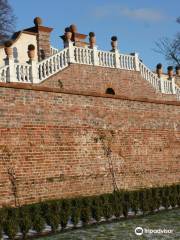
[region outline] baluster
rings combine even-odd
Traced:
[[[56,65],[58,71],[59,69],[59,53],[56,57]]]
[[[27,66],[24,67],[25,76],[24,77],[26,82],[28,82],[28,75],[27,70]]]
[[[61,53],[60,52],[59,59],[60,68],[62,68],[63,64],[63,54]]]
[[[82,64],[84,59],[83,58],[83,49],[81,49],[81,62]]]
[[[21,68],[21,79],[24,83],[25,78],[24,80],[24,69],[22,65]]]
[[[75,58],[75,62],[77,62],[77,48],[74,49]]]
[[[122,69],[122,55],[119,56],[120,62],[120,69]]]
[[[19,66],[15,66],[15,70],[18,82],[19,80],[20,82],[20,77]]]
[[[101,63],[103,67],[104,60],[104,56],[102,51],[101,56]]]
[[[39,68],[39,79],[42,80],[42,65],[40,63]]]
[[[54,74],[56,71],[56,57],[53,57],[52,61],[53,67],[53,69],[52,67]]]
[[[45,63],[43,63],[42,66],[42,73],[44,79],[45,77]]]
[[[101,55],[99,51],[98,52],[97,57],[98,55],[98,62],[100,66],[101,64],[101,58],[100,60],[101,56]]]

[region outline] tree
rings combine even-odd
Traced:
[[[13,11],[11,7],[8,2],[8,0],[0,0],[0,41],[7,39],[10,37],[14,30],[15,24],[15,17],[13,13]]]
[[[155,42],[156,48],[154,50],[158,53],[162,54],[168,62],[170,62],[174,65],[180,65],[180,32],[178,32],[174,38],[175,39],[170,40],[170,39],[166,37],[159,39],[159,41]],[[180,18],[179,16],[176,20],[177,23],[180,24]]]

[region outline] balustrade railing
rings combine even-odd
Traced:
[[[154,73],[148,68],[140,61],[139,60],[139,64],[140,72],[144,79],[151,83],[153,86],[157,91],[161,91],[160,84],[160,80],[155,73]]]
[[[0,69],[0,82],[8,82],[9,74],[9,66],[7,65],[1,68]]]
[[[74,59],[75,63],[85,64],[92,65],[93,63],[93,50],[88,48],[78,47],[74,47]]]
[[[135,67],[135,57],[131,55],[120,54],[119,59],[120,57],[120,68],[123,69],[132,70],[136,70]]]
[[[173,93],[172,84],[172,80],[163,80],[165,79],[162,80],[163,84],[163,92],[167,94],[172,94]]]
[[[35,83],[40,83],[54,74],[67,67],[71,63],[75,63],[82,64],[99,66],[103,67],[116,68],[135,71],[139,71],[143,78],[149,82],[157,91],[167,94],[176,94],[179,101],[180,99],[180,88],[174,83],[174,79],[170,80],[165,80],[161,79],[140,61],[137,54],[133,55],[129,55],[121,54],[117,51],[114,52],[110,51],[102,51],[95,48],[91,49],[87,47],[80,47],[74,46],[71,42],[68,47],[60,51],[52,47],[51,48],[51,52],[53,55],[42,61],[38,63],[32,60],[28,63],[24,64],[14,63],[14,59],[8,59],[8,64],[0,69],[0,82],[12,82]]]
[[[69,50],[70,49],[66,48],[65,49],[46,59],[42,61],[37,64],[38,68],[39,78],[40,82],[44,80],[61,70],[68,66],[69,60],[68,62],[69,56]]]
[[[115,54],[114,52],[104,51],[102,51],[98,50],[97,53],[98,61],[98,65],[104,67],[109,67],[114,68],[116,67]]]
[[[32,68],[30,64],[16,64],[15,62],[14,66],[15,74],[15,80],[16,78],[18,82],[31,83],[32,83]]]

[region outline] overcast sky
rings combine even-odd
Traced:
[[[73,23],[77,25],[79,32],[87,34],[91,31],[95,32],[97,39],[97,44],[99,49],[110,50],[110,39],[112,35],[117,35],[119,42],[119,48],[122,53],[138,52],[144,63],[151,68],[154,68],[156,64],[160,62],[167,66],[168,64],[163,57],[152,50],[155,46],[155,41],[162,37],[167,37],[172,38],[176,32],[180,30],[180,24],[176,24],[176,19],[180,14],[180,0],[128,0],[124,1],[118,0],[70,0],[66,1],[56,0],[9,0],[17,17],[17,30],[33,26],[33,17],[40,16],[43,20],[43,25],[55,28],[54,29],[51,39],[52,45],[59,48],[62,48],[62,44],[59,35],[63,34],[65,27]]]

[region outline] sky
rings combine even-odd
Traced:
[[[162,37],[166,37],[173,38],[180,29],[180,24],[176,24],[176,19],[180,14],[180,0],[128,0],[124,1],[120,0],[70,0],[66,1],[56,0],[9,0],[9,2],[12,7],[17,18],[16,27],[16,31],[33,26],[33,21],[34,17],[39,16],[43,19],[43,25],[54,28],[51,37],[52,46],[62,49],[62,40],[58,37],[64,33],[64,28],[72,24],[77,24],[78,32],[87,34],[91,31],[95,32],[97,41],[98,48],[102,50],[111,50],[110,42],[111,36],[118,36],[118,41],[119,51],[126,54],[134,52],[138,52],[141,58],[146,65],[152,69],[154,69],[157,63],[162,63],[165,69],[169,63],[165,60],[163,56],[153,51],[155,47],[155,42]]]

